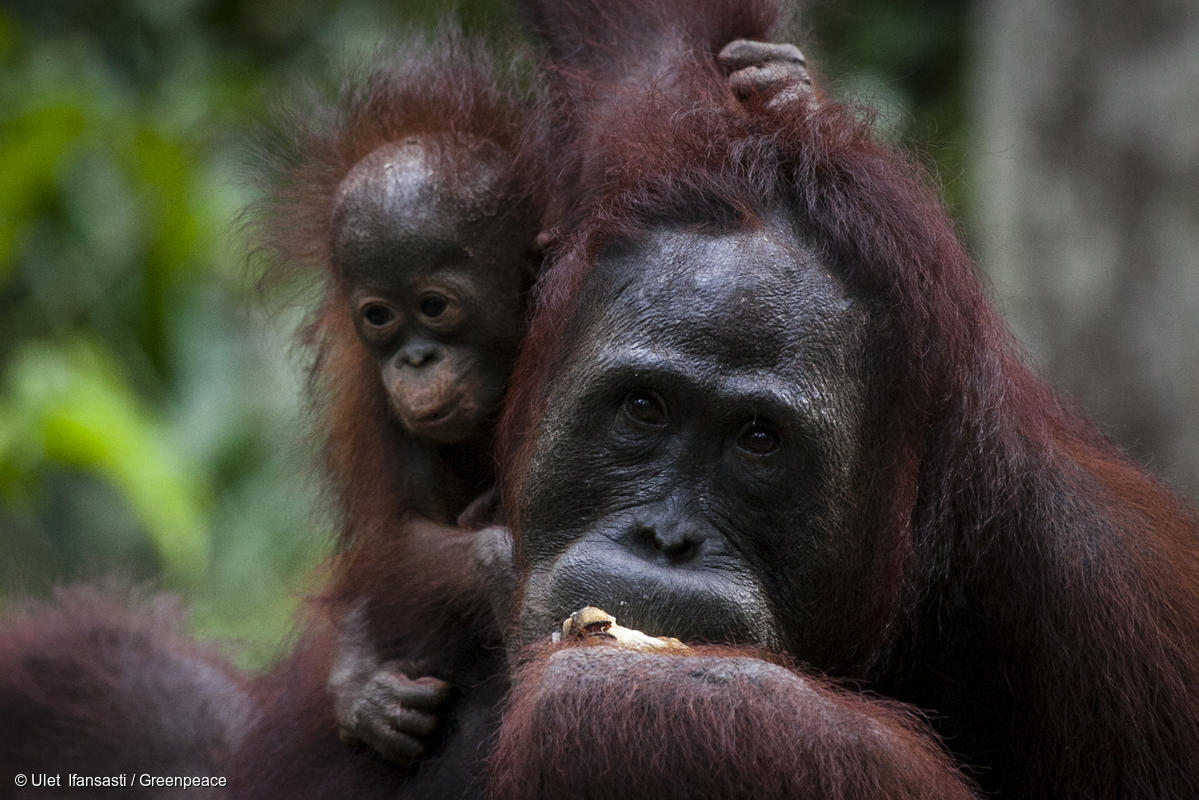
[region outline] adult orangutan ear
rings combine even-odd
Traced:
[[[815,102],[815,96],[810,76],[806,68],[806,60],[799,48],[787,43],[774,43],[737,39],[725,45],[717,56],[718,62],[728,75],[729,87],[741,103],[764,107],[773,111],[780,111]]]

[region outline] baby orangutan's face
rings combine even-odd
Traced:
[[[493,170],[482,157],[458,171],[451,182],[444,177],[448,162],[419,139],[380,147],[352,168],[339,188],[333,216],[333,257],[350,301],[350,309],[359,338],[377,362],[390,405],[400,422],[416,437],[442,443],[464,442],[491,429],[523,331],[523,295],[529,285],[528,244],[503,215]]]

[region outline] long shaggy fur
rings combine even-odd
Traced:
[[[404,429],[389,406],[375,358],[360,342],[350,314],[349,291],[333,262],[331,218],[338,185],[355,164],[381,146],[416,136],[433,145],[437,173],[452,193],[481,157],[480,142],[502,170],[491,206],[480,211],[513,231],[526,230],[531,255],[537,214],[524,148],[531,93],[523,89],[518,58],[500,59],[485,45],[445,25],[432,37],[399,43],[396,54],[379,59],[368,72],[349,74],[336,101],[279,113],[274,136],[265,140],[259,159],[264,200],[252,210],[253,232],[272,268],[267,280],[282,281],[299,272],[311,275],[322,286],[322,297],[305,330],[302,342],[312,351],[308,389],[323,447],[324,465],[338,532],[338,549],[326,598],[342,613],[365,597],[372,629],[386,646],[436,629],[456,637],[461,630],[486,628],[478,616],[486,606],[464,575],[449,577],[450,569],[465,570],[466,541],[453,543],[455,554],[443,553],[445,544],[425,539],[427,551],[400,542],[426,518],[450,526],[478,490],[476,470],[445,456],[435,443],[419,440]],[[434,663],[445,664],[447,648],[434,648]],[[426,652],[414,641],[415,658]]]
[[[41,773],[65,775],[112,776],[146,773],[156,776],[223,776],[253,717],[254,705],[248,683],[214,648],[200,646],[186,636],[182,611],[176,599],[161,596],[149,598],[114,588],[78,587],[57,592],[50,602],[25,606],[5,621],[0,634],[0,770],[5,776],[4,797],[15,775]],[[163,791],[134,784],[131,788],[112,790],[133,797],[161,797]],[[63,797],[83,790],[63,788]]]
[[[480,794],[483,760],[477,749],[490,730],[507,679],[492,610],[466,565],[472,556],[474,533],[432,526],[420,492],[431,484],[454,504],[454,464],[431,470],[428,453],[393,420],[375,364],[353,330],[347,291],[331,259],[331,216],[338,183],[360,159],[382,145],[416,135],[440,145],[438,171],[452,191],[481,140],[509,155],[492,212],[516,225],[531,225],[529,171],[519,162],[527,100],[513,65],[496,60],[486,47],[445,27],[432,38],[401,43],[397,54],[381,58],[366,72],[351,74],[336,99],[282,112],[258,156],[264,198],[248,215],[250,230],[270,268],[268,283],[303,276],[321,286],[321,298],[302,336],[312,354],[309,383],[339,535],[339,549],[330,566],[332,584],[312,614],[302,643],[282,663],[253,681],[240,677],[213,654],[185,639],[170,608],[86,589],[74,590],[0,628],[0,713],[6,726],[0,744],[8,776],[42,767],[51,772],[156,770],[161,774],[226,774],[231,796],[463,797]],[[340,742],[326,685],[334,642],[329,622],[364,597],[381,652],[397,649],[468,694],[446,710],[443,747],[408,773]]]
[[[946,763],[926,726],[901,705],[868,701],[736,650],[711,646],[690,654],[648,654],[601,644],[546,648],[518,673],[493,757],[492,799],[652,797],[656,800],[815,797],[837,800],[856,798],[967,798],[972,793],[963,776]]]

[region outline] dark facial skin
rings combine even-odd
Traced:
[[[863,560],[870,537],[855,525],[855,498],[863,485],[868,394],[872,391],[864,344],[869,317],[832,274],[783,222],[716,235],[660,228],[636,244],[610,249],[599,257],[569,339],[565,367],[546,406],[529,469],[518,491],[517,544],[530,569],[519,620],[522,642],[542,639],[573,611],[587,604],[604,608],[627,626],[692,642],[737,643],[790,652],[817,663],[837,661],[845,616],[840,604],[848,565]]]
[[[450,444],[486,436],[501,399],[523,328],[522,292],[528,284],[527,247],[489,203],[496,195],[495,174],[484,157],[473,159],[450,187],[433,151],[418,138],[377,149],[354,167],[342,182],[335,205],[333,258],[350,299],[350,309],[361,341],[378,362],[382,382],[397,418],[416,438]]]

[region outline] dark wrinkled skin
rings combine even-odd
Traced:
[[[715,234],[660,227],[635,244],[611,248],[601,255],[582,293],[582,307],[568,336],[566,368],[556,381],[539,428],[529,469],[518,489],[517,546],[529,568],[519,620],[521,644],[536,641],[583,604],[601,607],[627,626],[692,642],[739,644],[786,651],[817,663],[834,664],[844,657],[837,643],[851,644],[844,608],[832,620],[827,610],[869,540],[855,525],[853,498],[867,476],[864,440],[872,391],[867,313],[785,222],[777,219],[764,226]]]
[[[806,60],[800,50],[792,44],[763,42],[739,39],[728,43],[718,54],[718,63],[728,72],[729,86],[738,98],[747,102],[761,102],[765,107],[774,111],[790,110],[813,99],[811,79],[806,68]]]
[[[332,698],[342,740],[349,744],[364,744],[387,760],[399,764],[412,764],[426,753],[428,740],[438,729],[438,715],[449,697],[450,685],[444,681],[426,674],[420,665],[381,657],[374,645],[364,615],[365,609],[360,605],[337,622],[338,632],[327,688]]]

